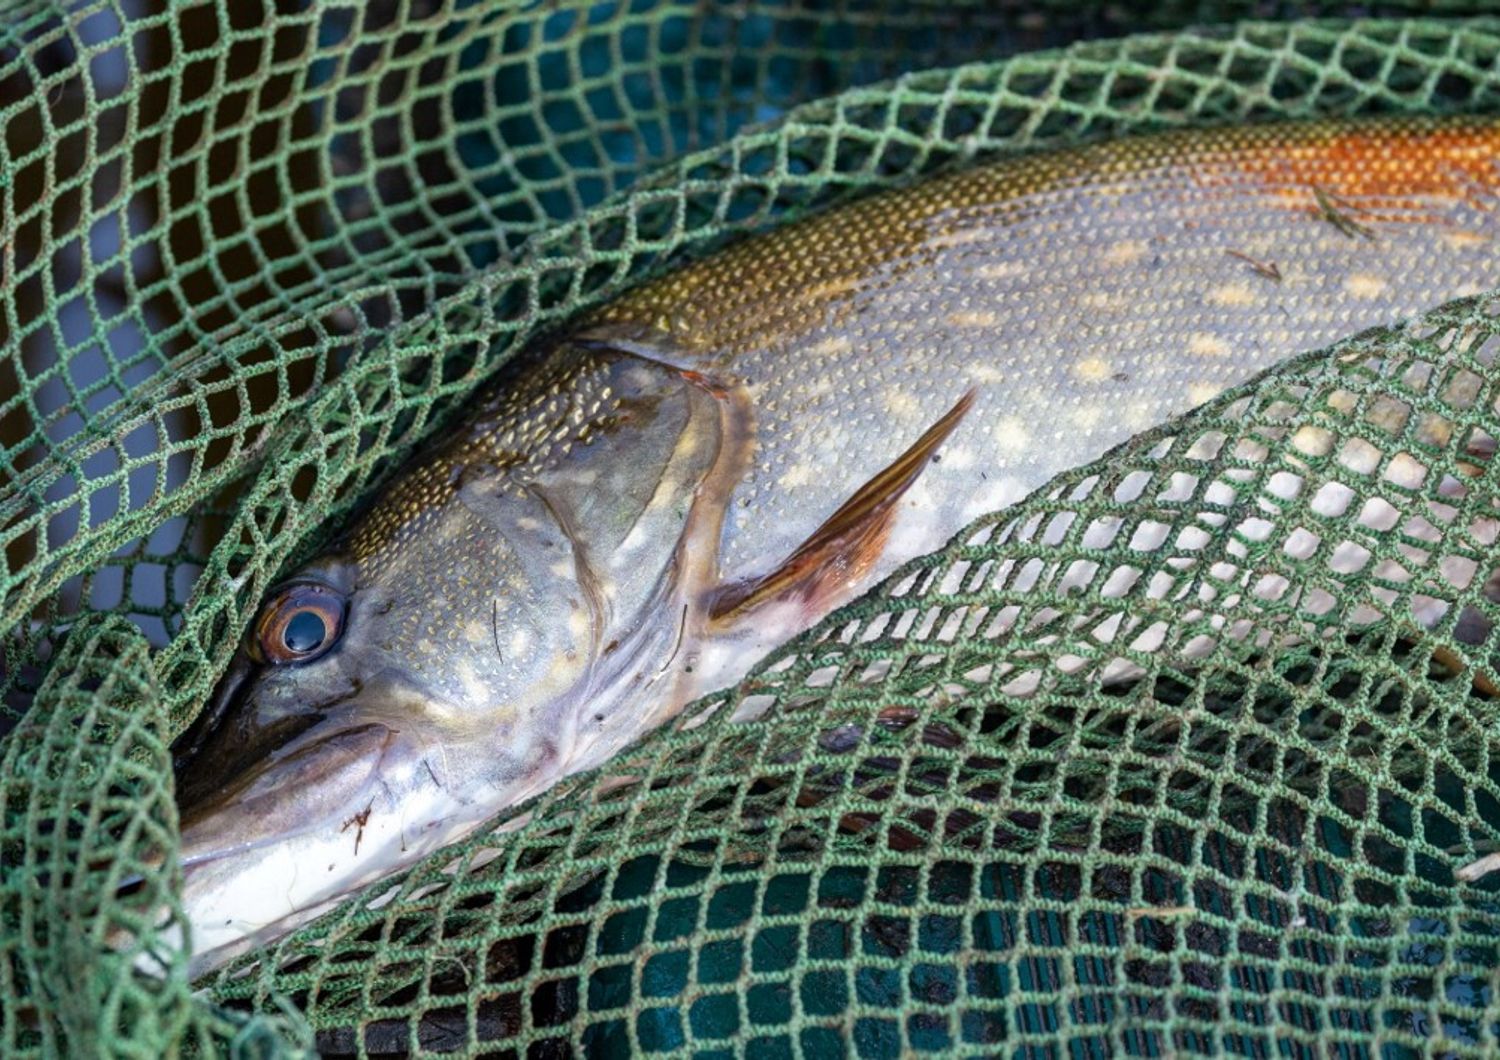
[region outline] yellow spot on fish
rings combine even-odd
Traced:
[[[1016,261],[997,261],[978,266],[974,271],[977,276],[985,279],[998,280],[1009,280],[1024,276],[1028,270],[1024,263]]]
[[[1389,286],[1385,280],[1377,276],[1366,273],[1356,273],[1351,275],[1345,280],[1344,289],[1350,295],[1358,298],[1371,299],[1381,297],[1387,290]]]
[[[908,420],[918,418],[922,412],[922,404],[918,399],[906,390],[896,387],[892,387],[885,390],[882,396],[882,403],[887,411],[894,417]]]
[[[1490,242],[1489,237],[1481,233],[1463,230],[1444,232],[1441,238],[1451,249],[1463,249],[1484,246]]]
[[[486,624],[476,619],[472,619],[465,624],[464,631],[465,639],[471,644],[477,645],[491,639],[492,632]]]
[[[1102,257],[1105,264],[1120,266],[1132,264],[1144,257],[1148,248],[1144,240],[1126,240],[1114,244],[1107,248]]]
[[[471,702],[488,704],[488,690],[472,666],[467,660],[462,660],[457,667],[457,675],[466,697]]]
[[[801,296],[803,301],[815,303],[835,300],[856,290],[860,284],[860,278],[853,277],[821,283],[803,291]]]
[[[1123,294],[1100,291],[1085,292],[1079,299],[1081,306],[1089,309],[1105,311],[1117,309],[1127,305],[1128,300]]]
[[[787,489],[795,489],[809,485],[815,480],[816,468],[810,463],[806,461],[801,461],[784,471],[780,479],[780,487]]]
[[[1075,406],[1069,413],[1069,417],[1073,425],[1078,429],[1088,431],[1097,426],[1102,417],[1104,410],[1097,401]]]
[[[1024,421],[1017,417],[1001,417],[995,424],[994,436],[999,447],[1008,452],[1015,453],[1024,452],[1030,441],[1030,433]]]
[[[994,365],[986,364],[976,361],[967,366],[966,374],[976,383],[999,383],[1005,381],[1005,374],[1002,369]]]
[[[1273,193],[1276,201],[1284,207],[1293,208],[1307,205],[1307,200],[1311,197],[1307,190],[1301,187],[1283,187]]]
[[[987,309],[978,311],[961,311],[953,313],[947,318],[949,323],[956,327],[993,327],[1000,323],[1000,315]]]
[[[1231,351],[1229,344],[1219,337],[1207,332],[1195,332],[1189,338],[1188,348],[1190,353],[1201,356],[1219,357],[1228,355]]]
[[[1201,382],[1190,384],[1187,389],[1189,400],[1195,405],[1200,405],[1212,399],[1222,392],[1224,385],[1217,383]]]
[[[1256,293],[1250,286],[1244,283],[1237,282],[1222,285],[1209,292],[1207,299],[1212,304],[1229,307],[1244,307],[1254,305],[1258,300]]]
[[[835,335],[818,342],[809,347],[808,352],[811,356],[836,357],[848,353],[852,348],[851,340],[847,336],[841,335]]]
[[[993,230],[986,225],[976,225],[942,232],[928,239],[928,245],[935,247],[949,247],[966,245],[986,241],[993,237]]]
[[[1089,382],[1100,382],[1110,377],[1112,369],[1108,361],[1098,357],[1085,357],[1074,364],[1073,373],[1080,381]]]

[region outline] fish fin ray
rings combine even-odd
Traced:
[[[711,621],[720,622],[741,615],[771,600],[799,597],[808,602],[811,611],[822,612],[827,597],[835,594],[870,567],[883,551],[899,501],[974,404],[978,390],[970,389],[907,450],[863,485],[782,562],[766,574],[721,586],[715,591],[709,610]]]

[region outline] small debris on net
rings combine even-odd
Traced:
[[[1485,856],[1456,870],[1454,874],[1459,882],[1472,883],[1500,869],[1500,851]]]

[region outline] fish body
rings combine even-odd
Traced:
[[[1500,124],[1484,119],[1385,118],[1161,133],[998,161],[869,197],[740,243],[639,286],[523,356],[460,427],[411,464],[330,550],[273,591],[211,709],[184,746],[179,777],[188,917],[198,971],[300,924],[352,890],[407,865],[569,774],[598,765],[699,696],[732,683],[768,652],[913,557],[941,546],[974,518],[1012,504],[1053,477],[1299,352],[1500,283],[1495,195]]]

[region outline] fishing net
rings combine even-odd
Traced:
[[[1298,359],[984,520],[609,765],[634,782],[603,790],[581,776],[290,936],[197,984],[159,935],[179,893],[168,746],[200,709],[267,585],[329,532],[530,336],[673,261],[867,189],[985,156],[1172,124],[1389,110],[1494,110],[1500,103],[1500,23],[1471,18],[1484,4],[944,4],[909,2],[415,4],[11,3],[0,6],[0,533],[5,549],[0,775],[0,1051],[7,1055],[336,1054],[827,1056],[1486,1055],[1500,1036],[1500,782],[1494,589],[1500,302],[1483,294]],[[754,700],[764,719],[729,725],[729,708]]]

